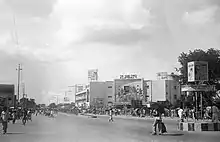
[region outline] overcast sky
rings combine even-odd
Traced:
[[[187,52],[191,49],[200,48],[204,49],[211,48],[219,48],[220,23],[220,0],[0,0],[0,83],[12,83],[16,84],[17,77],[16,66],[19,62],[23,64],[23,71],[22,78],[25,82],[28,95],[37,99],[38,103],[44,102],[48,104],[48,99],[55,94],[64,94],[64,90],[68,90],[67,86],[77,83],[87,83],[87,73],[88,69],[98,68],[99,72],[99,76],[100,80],[112,80],[121,74],[126,72],[137,73],[142,77],[149,79],[155,79],[157,72],[164,71],[171,72],[178,65],[177,58],[180,52]],[[20,46],[16,47],[15,29],[17,28]],[[16,20],[16,28],[13,23],[13,14],[15,14]]]

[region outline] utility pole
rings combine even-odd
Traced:
[[[17,91],[18,91],[17,95],[18,97],[18,103],[20,100],[19,101],[20,89],[20,72],[22,69],[20,64],[18,64],[18,68],[16,69],[18,72],[18,87]]]
[[[27,104],[25,97],[26,93],[25,95],[25,83],[23,83],[23,107],[26,107],[26,102]]]

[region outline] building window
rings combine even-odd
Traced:
[[[177,95],[174,95],[174,99],[176,100],[177,99]]]
[[[108,88],[112,88],[112,86],[108,86]]]
[[[112,98],[112,96],[108,96],[108,98]]]
[[[177,86],[174,86],[174,89],[177,89]]]
[[[168,95],[168,92],[166,92],[166,95]]]

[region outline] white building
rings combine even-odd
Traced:
[[[96,106],[103,107],[108,105],[108,103],[112,103],[113,101],[113,85],[112,87],[113,83],[112,81],[108,81],[104,82],[90,82],[84,90],[80,92],[77,92],[75,98],[75,102],[77,106]]]

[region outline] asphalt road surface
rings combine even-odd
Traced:
[[[85,116],[79,116],[63,114],[59,114],[56,118],[50,118],[43,116],[34,116],[32,122],[28,122],[26,126],[21,125],[21,122],[19,121],[15,124],[9,124],[8,135],[0,135],[0,142],[219,142],[220,136],[220,132],[204,132],[200,133],[190,132],[181,132],[176,130],[176,122],[172,120],[164,121],[167,125],[168,133],[162,136],[151,136],[152,124],[152,120],[137,120],[117,119],[112,123],[108,122],[107,117],[89,118]]]

